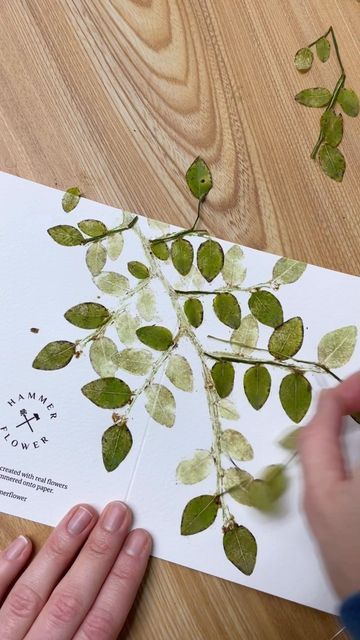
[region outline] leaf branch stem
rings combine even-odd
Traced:
[[[260,283],[244,288],[237,286],[227,286],[215,289],[211,291],[201,290],[183,290],[175,289],[176,293],[183,296],[200,295],[216,295],[220,293],[232,292],[236,291],[241,292],[247,292],[247,293],[266,288],[270,289],[273,281],[269,280],[270,281],[264,283]]]
[[[125,226],[116,227],[116,228],[107,231],[97,236],[91,237],[87,239],[82,242],[83,245],[86,245],[90,243],[99,241],[112,235],[117,233],[121,233],[130,229],[136,224],[138,220],[138,216],[134,216],[130,222]]]

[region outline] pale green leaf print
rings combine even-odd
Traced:
[[[124,238],[122,233],[117,233],[109,236],[107,240],[107,254],[109,258],[113,261],[117,260],[120,256],[122,252],[124,244]]]
[[[222,275],[224,280],[228,286],[239,286],[244,280],[246,276],[246,268],[243,263],[244,258],[244,254],[240,246],[234,244],[226,253],[224,259],[224,264],[222,270]]]
[[[107,254],[105,247],[103,246],[101,242],[95,242],[89,246],[86,253],[86,264],[90,272],[94,276],[98,276],[106,264]]]
[[[156,298],[154,293],[151,289],[147,288],[139,292],[137,300],[137,310],[141,318],[146,321],[150,322],[155,319],[157,311],[156,310]]]
[[[235,430],[231,429],[226,429],[221,435],[221,443],[223,451],[229,455],[230,457],[240,461],[247,461],[253,459],[253,450],[250,444],[243,434]]]
[[[250,314],[241,319],[241,323],[239,328],[234,330],[230,338],[232,350],[240,357],[248,357],[253,351],[257,344],[259,336],[259,324],[252,314]]]
[[[330,369],[341,367],[348,363],[352,356],[355,348],[357,337],[357,327],[353,325],[337,329],[324,335],[319,344],[318,349],[318,357],[319,363]]]
[[[305,427],[299,427],[295,429],[292,429],[283,435],[279,441],[279,445],[284,449],[292,451],[297,451],[298,447],[298,443],[299,437]]]
[[[148,372],[152,365],[153,361],[152,353],[148,350],[144,349],[127,348],[115,354],[114,360],[117,366],[135,375],[144,375]]]
[[[307,267],[306,263],[298,261],[283,257],[281,257],[275,264],[273,270],[272,278],[280,284],[288,284],[296,282],[302,275]]]
[[[170,227],[169,224],[164,222],[148,218],[147,220],[149,228],[156,230],[156,231],[160,231],[164,234],[168,232]]]
[[[145,406],[146,410],[153,419],[160,424],[167,427],[172,427],[175,422],[176,401],[170,390],[161,384],[152,384],[145,392],[147,400]]]
[[[233,467],[225,470],[224,479],[224,488],[234,500],[241,504],[250,506],[251,504],[249,496],[249,488],[254,478],[246,471],[238,468]]]
[[[115,327],[120,340],[124,345],[132,345],[135,341],[137,339],[136,332],[141,323],[140,319],[131,315],[128,311],[125,311],[115,318]]]
[[[176,476],[177,482],[184,484],[195,484],[205,479],[212,471],[214,463],[211,452],[204,450],[196,450],[192,458],[191,459],[180,462],[176,470]]]
[[[172,354],[170,357],[165,371],[166,375],[173,385],[182,390],[188,392],[193,391],[193,375],[191,367],[188,361],[184,356],[177,354]]]
[[[117,348],[114,342],[109,337],[100,337],[92,342],[89,354],[92,366],[96,373],[101,377],[113,377],[118,367],[114,359],[117,353]]]
[[[224,419],[233,421],[238,420],[240,416],[238,412],[236,407],[232,401],[227,398],[223,398],[218,401],[219,415]]]
[[[80,200],[81,194],[79,187],[75,186],[76,187],[71,187],[67,189],[63,196],[62,201],[62,207],[64,211],[68,213],[72,211],[78,204]]]
[[[118,297],[125,293],[130,287],[128,278],[122,275],[115,272],[103,272],[94,278],[94,282],[99,289],[104,293]]]

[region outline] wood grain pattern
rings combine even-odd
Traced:
[[[346,119],[343,148],[349,166],[341,186],[326,178],[308,157],[318,133],[319,113],[294,104],[293,95],[310,84],[334,86],[338,74],[334,61],[326,65],[317,64],[309,76],[301,76],[293,69],[293,52],[325,31],[331,23],[336,29],[350,86],[358,90],[360,7],[352,0],[180,0],[2,0],[0,10],[0,157],[2,170],[63,189],[76,182],[88,197],[186,226],[194,219],[194,201],[184,187],[184,171],[195,156],[201,154],[211,166],[216,186],[204,206],[203,225],[220,237],[358,275],[359,269],[360,214],[358,196],[360,120]],[[333,617],[170,564],[154,560],[134,611],[122,636],[130,640],[164,640],[234,638],[299,640],[307,637],[328,640],[339,626]],[[0,542],[2,547],[19,532],[30,534],[39,547],[49,532],[48,528],[1,515]]]

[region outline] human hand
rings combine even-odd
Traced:
[[[342,451],[341,436],[343,425],[343,417],[360,410],[360,372],[352,376],[335,388],[321,392],[316,414],[307,427],[302,430],[299,439],[299,451],[304,473],[305,490],[304,497],[304,506],[310,525],[318,543],[327,572],[338,595],[343,599],[360,591],[360,468],[351,473],[346,466]]]
[[[115,640],[122,628],[131,607],[145,571],[151,549],[151,536],[145,531],[140,529],[129,532],[131,524],[131,513],[128,507],[120,502],[112,502],[105,508],[99,519],[94,509],[86,504],[74,507],[51,534],[39,553],[24,571],[24,567],[30,557],[32,545],[28,538],[18,537],[0,556],[0,603],[17,575],[21,573],[2,605],[0,611],[0,640],[62,640]]]

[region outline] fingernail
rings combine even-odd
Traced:
[[[29,543],[29,539],[21,535],[12,542],[5,552],[5,558],[8,560],[14,560],[19,558]]]
[[[94,516],[92,512],[82,506],[77,509],[68,523],[67,529],[70,533],[74,535],[78,535],[84,531],[88,526],[92,520]]]
[[[121,502],[114,502],[106,508],[101,520],[101,524],[104,529],[109,532],[115,532],[119,530],[124,521],[126,514],[128,510],[125,504]]]
[[[139,529],[130,533],[124,545],[124,550],[128,555],[133,556],[139,556],[144,554],[149,553],[151,544],[151,538],[148,532],[144,530]]]

